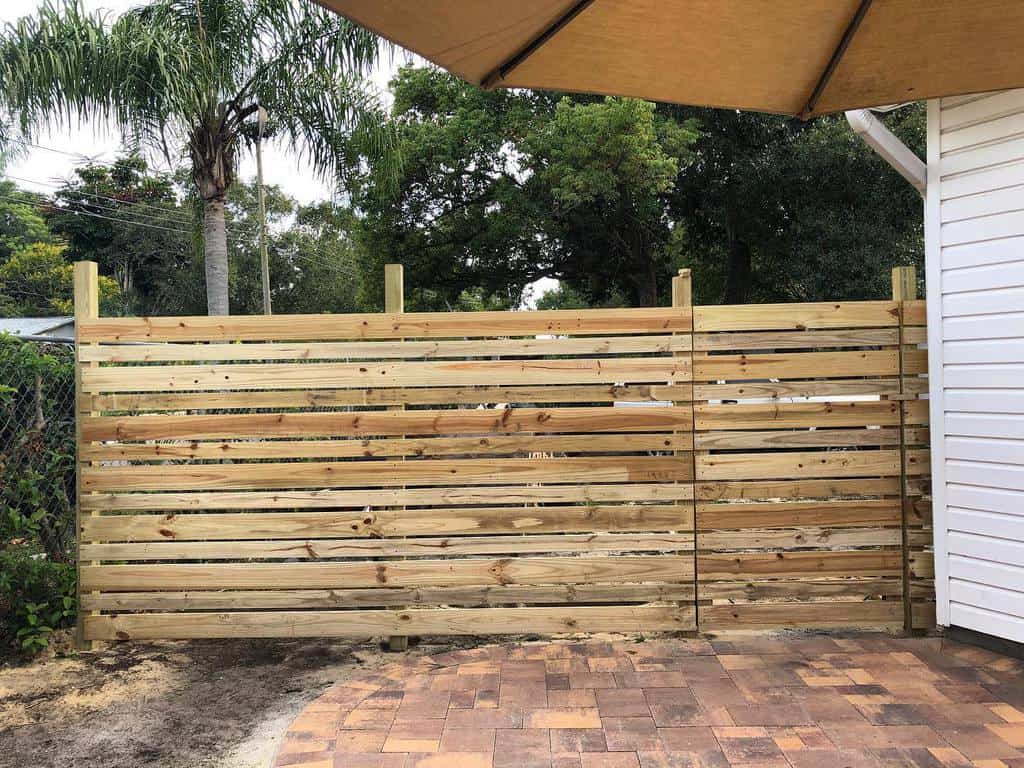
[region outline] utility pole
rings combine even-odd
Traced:
[[[269,262],[267,246],[267,229],[264,186],[262,155],[262,140],[267,118],[267,111],[260,105],[257,110],[258,130],[256,147],[258,194],[258,202],[260,221],[260,250],[262,281],[263,311],[265,315],[272,315],[270,290],[269,269]]]

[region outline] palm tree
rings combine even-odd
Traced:
[[[169,161],[187,158],[195,188],[203,204],[202,221],[209,315],[228,315],[228,266],[224,199],[236,173],[239,155],[253,135],[251,125],[260,105],[271,114],[272,129],[323,176],[341,173],[364,153],[389,154],[391,144],[377,98],[363,77],[378,59],[378,40],[373,34],[304,0],[154,0],[113,20],[101,13],[86,13],[78,0],[46,0],[35,16],[24,18],[0,31],[0,109],[11,130],[28,139],[46,125],[66,126],[76,119],[96,119],[119,130],[134,147],[164,155]]]

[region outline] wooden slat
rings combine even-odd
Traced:
[[[761,528],[816,526],[894,526],[900,523],[899,499],[874,499],[869,500],[793,501],[784,502],[768,501],[729,503],[714,503],[698,502],[696,510],[698,529]]]
[[[693,384],[694,400],[741,399],[765,398],[785,400],[787,398],[816,398],[827,397],[831,398],[869,396],[896,395],[900,394],[899,380],[895,378],[882,378],[884,379],[820,380],[772,382],[768,381],[739,382],[720,384]]]
[[[395,505],[449,505],[524,504],[570,502],[673,501],[693,498],[693,487],[689,484],[647,484],[537,486],[490,486],[486,487],[295,491],[162,493],[92,494],[84,498],[83,509],[98,510],[192,510],[342,508],[360,508]]]
[[[83,459],[105,461],[182,459],[203,460],[222,460],[305,458],[362,458],[400,456],[496,455],[529,452],[564,453],[584,453],[688,450],[692,448],[692,433],[618,434],[498,436],[449,438],[289,440],[133,443],[101,443],[85,445],[82,450]]]
[[[702,501],[787,498],[791,499],[810,498],[828,499],[845,496],[898,496],[900,492],[899,481],[897,477],[869,479],[785,480],[763,481],[721,481],[699,482],[695,484],[695,497]]]
[[[698,358],[694,363],[693,376],[694,381],[704,381],[777,378],[782,379],[807,378],[811,377],[890,376],[899,374],[899,356],[896,349],[880,350],[829,352],[802,352],[763,354],[711,355]]]
[[[871,601],[848,601],[793,603],[757,603],[701,607],[701,625],[703,630],[715,630],[781,627],[804,628],[822,628],[852,626],[892,626],[903,625],[903,606],[900,600],[875,600]]]
[[[91,560],[131,560],[142,561],[161,560],[276,559],[318,560],[330,558],[443,556],[447,557],[487,554],[518,554],[564,552],[653,552],[692,549],[695,541],[692,534],[644,533],[640,534],[609,534],[508,536],[428,537],[392,540],[368,538],[346,539],[197,542],[164,541],[120,544],[82,544],[83,558]]]
[[[244,513],[219,514],[201,513],[162,515],[103,515],[83,519],[83,541],[113,541],[156,542],[197,540],[315,539],[337,537],[370,537],[486,534],[507,533],[532,534],[547,533],[671,531],[693,529],[693,511],[690,505],[661,504],[657,505],[600,505],[533,507],[487,507],[411,509],[401,513],[393,509],[318,512]],[[692,493],[692,488],[678,494]]]
[[[379,460],[334,462],[300,462],[236,464],[145,465],[82,468],[82,487],[89,491],[160,490],[250,490],[274,488],[311,488],[420,485],[425,486],[461,486],[506,483],[549,483],[654,482],[685,481],[692,479],[691,461],[675,457],[604,456],[600,457],[542,458],[433,459],[406,461]]]
[[[800,579],[781,579],[729,582],[712,582],[700,585],[702,599],[753,601],[766,600],[805,599],[845,597],[865,599],[883,597],[899,597],[903,594],[899,578],[835,578],[818,580]]]
[[[361,637],[392,634],[457,635],[544,633],[659,631],[682,631],[695,629],[695,609],[691,606],[572,606],[544,608],[437,609],[433,610],[238,612],[211,614],[122,614],[87,617],[85,625],[86,637],[97,640],[123,640],[264,637]]]
[[[926,301],[922,299],[903,301],[904,324],[911,326],[927,326],[927,314]]]
[[[899,426],[899,402],[884,402],[857,401],[850,402],[777,403],[755,404],[699,404],[694,406],[695,427],[699,430],[738,429],[793,428],[857,426]]]
[[[690,380],[689,359],[669,357],[624,357],[620,358],[579,358],[532,360],[495,360],[408,362],[318,363],[253,363],[249,364],[108,366],[83,370],[82,385],[89,393],[116,392],[187,391],[192,390],[305,389],[315,385],[338,387],[441,385],[462,386],[488,382],[507,385],[629,383],[656,381],[670,383]]]
[[[723,331],[788,330],[882,327],[896,327],[899,321],[898,303],[889,301],[865,301],[861,302],[833,302],[790,304],[732,305],[695,307],[693,312],[694,332]]]
[[[84,323],[80,332],[82,342],[161,341],[226,341],[315,340],[413,338],[446,338],[526,335],[539,334],[609,334],[685,332],[691,329],[691,313],[667,308],[554,310],[521,312],[488,311],[480,312],[395,313],[334,315],[277,315],[273,316],[102,318]]]
[[[894,328],[865,328],[854,330],[747,332],[700,333],[694,334],[693,349],[699,351],[774,349],[806,349],[831,347],[835,348],[869,346],[886,346],[899,344],[898,330]]]
[[[806,478],[898,475],[900,471],[900,450],[881,450],[856,451],[797,451],[700,455],[695,458],[697,478],[702,481],[713,480]]]
[[[847,528],[796,527],[788,529],[765,530],[761,529],[747,529],[736,531],[715,531],[698,533],[697,548],[701,550],[733,550],[792,549],[806,548],[827,549],[857,547],[900,546],[902,534],[898,528],[881,529],[869,528]]]
[[[699,450],[732,449],[765,449],[825,447],[877,446],[898,445],[900,438],[899,428],[855,429],[814,429],[779,431],[724,431],[699,433],[694,436],[696,446]]]
[[[597,432],[640,432],[689,430],[693,424],[690,407],[653,406],[649,407],[623,407],[523,408],[432,410],[394,412],[380,411],[313,413],[280,413],[213,415],[160,415],[87,417],[82,420],[83,439],[89,441],[118,440],[122,441],[164,439],[230,439],[246,437],[368,437],[386,435],[427,435]]]
[[[764,576],[791,577],[823,575],[830,576],[844,576],[855,575],[868,577],[885,576],[897,576],[901,573],[902,563],[900,550],[855,551],[743,553],[698,553],[697,558],[698,581],[740,579],[753,579]]]
[[[124,611],[217,610],[361,608],[395,606],[495,606],[513,604],[612,603],[692,601],[694,597],[694,584],[671,584],[577,585],[532,587],[508,586],[385,588],[330,590],[293,589],[277,590],[161,592],[108,592],[83,595],[83,608],[90,610]]]
[[[519,357],[561,355],[590,355],[671,353],[690,350],[690,335],[674,336],[574,337],[527,339],[508,339],[358,342],[210,344],[109,344],[90,347],[82,356],[82,360],[102,363],[272,360],[417,359],[468,357]]]
[[[634,384],[628,385],[477,386],[465,387],[435,387],[289,390],[252,392],[165,393],[92,395],[93,409],[104,411],[156,411],[236,409],[325,408],[351,406],[421,405],[531,403],[587,403],[684,401],[689,399],[690,385],[659,385]]]
[[[487,558],[353,562],[120,565],[83,566],[81,579],[84,590],[121,591],[176,589],[219,589],[274,588],[286,584],[300,584],[307,588],[344,589],[387,586],[405,587],[438,586],[575,584],[605,582],[682,582],[693,577],[693,558],[689,556],[627,556]]]

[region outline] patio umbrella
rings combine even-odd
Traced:
[[[807,117],[847,109],[1024,86],[1024,1],[1016,0],[604,0],[319,0],[322,4],[468,80],[486,87],[519,87],[642,97],[656,101],[757,110]]]

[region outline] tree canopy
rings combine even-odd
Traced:
[[[284,0],[152,0],[112,20],[105,13],[87,13],[79,0],[45,0],[36,14],[6,27],[0,35],[0,112],[19,135],[29,136],[51,123],[64,127],[77,118],[96,119],[122,131],[128,146],[160,154],[175,165],[184,161],[203,207],[202,223],[208,308],[210,314],[228,314],[228,249],[224,207],[225,195],[235,180],[240,151],[255,137],[254,119],[261,105],[271,114],[270,131],[323,175],[337,174],[354,165],[363,152],[373,154],[381,167],[392,164],[389,136],[374,92],[362,77],[378,58],[378,37],[333,13],[309,3]]]
[[[371,163],[349,183],[363,268],[378,275],[387,260],[405,264],[412,307],[444,309],[476,294],[499,306],[517,306],[530,284],[544,276],[562,281],[560,291],[545,300],[545,306],[667,303],[669,278],[680,267],[692,267],[699,301],[729,303],[885,296],[889,266],[922,261],[921,203],[917,193],[854,135],[840,116],[804,122],[778,116],[652,104],[640,101],[512,91],[486,92],[431,67],[405,67],[390,84],[396,98],[390,116],[405,162],[398,185],[383,184]],[[914,149],[922,150],[924,111],[919,105],[901,108],[886,120]]]

